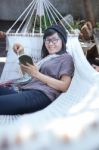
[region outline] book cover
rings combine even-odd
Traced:
[[[26,54],[19,56],[19,60],[20,64],[27,65],[28,62],[30,64],[33,65],[33,61],[31,57],[32,56],[24,55]]]

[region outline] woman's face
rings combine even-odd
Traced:
[[[45,46],[48,51],[49,54],[54,54],[58,52],[62,49],[62,41],[56,32],[55,34],[54,34],[50,36],[46,37],[45,42]]]

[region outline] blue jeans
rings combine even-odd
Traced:
[[[24,90],[17,92],[15,90],[7,88],[8,87],[0,87],[0,115],[10,115],[21,114],[34,112],[42,109],[49,105],[51,102],[51,100],[42,92],[41,91],[32,89],[28,90]]]

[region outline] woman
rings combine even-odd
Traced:
[[[12,115],[17,114],[21,114],[34,112],[42,109],[46,107],[60,95],[60,93],[65,92],[68,88],[71,82],[72,77],[74,72],[74,66],[72,58],[66,51],[67,34],[64,28],[60,25],[53,25],[47,29],[44,34],[43,40],[42,53],[42,58],[46,60],[41,66],[39,70],[36,65],[32,65],[28,64],[26,66],[21,64],[21,67],[22,71],[27,73],[32,77],[32,81],[31,81],[27,84],[23,86],[22,85],[20,89],[18,92],[7,88],[0,88],[0,114],[10,114]],[[20,53],[24,51],[24,50],[23,46],[19,44],[15,44],[13,48],[16,53]],[[46,59],[46,58],[50,58],[51,59]]]

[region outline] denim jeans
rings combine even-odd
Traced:
[[[41,91],[32,89],[28,90],[23,90],[18,92],[12,89],[10,89],[6,87],[0,87],[0,115],[11,115],[22,114],[34,112],[42,109],[49,105],[51,102],[51,100],[42,92]]]

